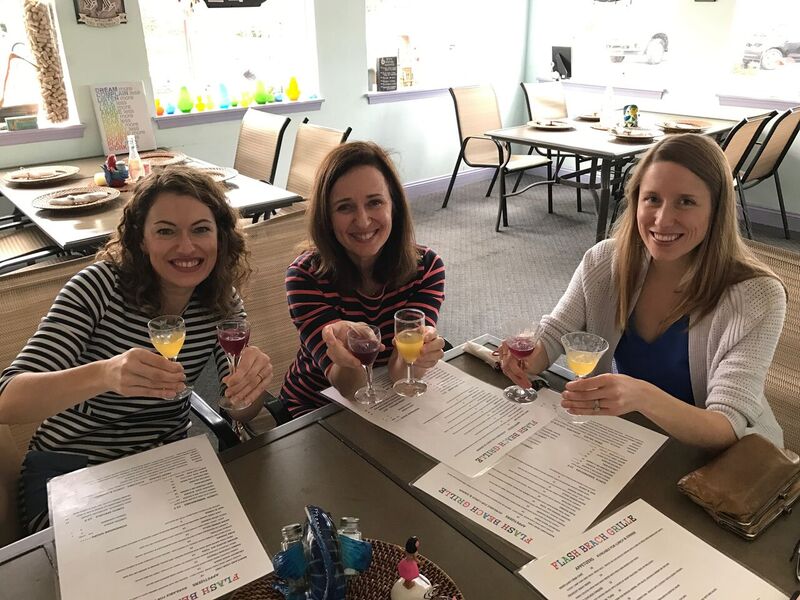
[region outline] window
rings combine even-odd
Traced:
[[[0,95],[3,115],[10,115],[38,114],[39,128],[49,125],[45,110],[38,111],[42,103],[41,90],[34,58],[29,46],[23,18],[23,0],[0,0],[0,85]],[[66,74],[67,63],[63,58],[63,49],[59,47],[61,53],[70,117],[68,122],[77,123],[78,119],[75,113],[71,87]]]
[[[475,0],[366,0],[367,69],[374,70],[379,57],[398,56],[398,89],[405,87],[433,88],[476,83],[491,79],[499,72],[513,71],[513,78],[518,77],[518,66],[513,61],[524,56],[524,48],[509,61],[509,53],[517,52],[517,33],[520,37],[518,45],[524,45],[524,19],[527,15],[527,3],[519,0],[503,0],[501,10],[491,3]],[[375,78],[371,75],[371,85]]]
[[[317,95],[318,79],[315,28],[313,14],[313,0],[270,0],[258,7],[209,8],[196,0],[141,0],[140,4],[150,72],[154,93],[164,106],[177,103],[179,89],[186,85],[194,101],[200,95],[206,104],[209,96],[217,107],[224,98],[220,85],[224,85],[230,100],[240,101],[244,92],[253,95],[258,81],[276,94],[287,88],[291,77],[297,77],[302,99]]]
[[[578,81],[647,89],[666,89],[670,95],[692,101],[702,97],[711,98],[718,92],[760,97],[800,98],[800,4],[795,0],[739,0],[735,2],[681,2],[658,0],[564,0],[558,4],[538,0],[532,23],[537,75],[550,74],[551,46],[568,46],[572,48],[572,78]]]

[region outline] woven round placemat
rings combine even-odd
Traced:
[[[399,546],[378,540],[366,540],[372,542],[373,556],[369,569],[348,582],[347,600],[389,600],[392,587],[398,578],[397,564],[405,555],[404,549]],[[420,572],[434,585],[438,585],[437,595],[458,600],[463,600],[463,596],[449,576],[434,563],[418,554]],[[274,574],[270,574],[240,588],[232,594],[231,600],[284,600],[282,595],[271,587],[276,578]]]

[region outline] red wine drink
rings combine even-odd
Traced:
[[[366,339],[362,340],[350,340],[350,352],[360,361],[362,365],[372,365],[376,359],[379,352],[380,342],[374,339]]]
[[[220,345],[227,354],[238,357],[249,341],[250,331],[246,331],[234,329],[222,330],[218,331],[218,340]]]
[[[531,337],[517,336],[507,338],[506,343],[513,356],[518,359],[523,359],[531,355],[536,345],[536,340]]]

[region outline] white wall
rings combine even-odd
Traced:
[[[673,84],[664,84],[669,91],[664,101],[674,110],[682,106],[686,110],[697,110],[710,104],[718,105],[714,92],[726,91],[708,88],[708,70],[723,68],[725,54],[738,51],[740,41],[729,35],[735,12],[737,0],[724,0],[717,2],[696,2],[692,0],[657,0],[659,9],[670,8],[672,17],[682,24],[679,30],[684,43],[673,48],[669,64],[692,65],[691,56],[701,57],[706,66],[702,69],[687,69],[678,73],[683,89],[679,89]],[[589,0],[563,0],[557,4],[549,0],[530,0],[530,22],[527,40],[529,56],[525,72],[527,82],[536,78],[549,76],[549,45],[571,45],[575,40],[569,29],[569,21],[561,22],[553,17],[554,11],[579,14],[589,4]],[[787,211],[800,215],[800,136],[793,145],[779,170]],[[750,205],[778,210],[778,204],[774,184],[769,181],[745,192]],[[626,68],[629,75],[638,65],[627,66],[627,59],[618,66],[618,85],[624,85]],[[765,112],[763,108],[731,110],[735,113],[753,115]],[[536,56],[535,49],[547,46],[547,57]],[[712,93],[705,100],[700,92],[705,88]],[[749,94],[759,96],[759,89],[755,87]],[[730,114],[728,107],[722,107],[721,114]],[[573,49],[573,62],[580,60]],[[581,69],[573,64],[573,73]],[[576,75],[573,79],[578,80],[584,76]]]
[[[291,152],[295,126],[307,115],[313,123],[339,128],[352,127],[351,139],[369,139],[396,151],[395,158],[404,183],[449,175],[459,150],[453,105],[449,95],[398,103],[369,105],[364,95],[367,89],[367,71],[364,0],[315,0],[319,61],[320,95],[325,98],[321,111],[291,114],[292,122],[286,136],[276,182],[284,182]],[[150,94],[147,60],[137,0],[126,1],[129,24],[106,29],[93,29],[75,23],[73,0],[55,0],[64,46],[80,119],[87,127],[83,139],[0,147],[0,167],[5,167],[99,155],[102,149],[87,84],[142,79]],[[484,23],[485,38],[475,42],[485,48],[486,62],[474,65],[474,83],[491,83],[495,86],[505,124],[519,124],[525,120],[519,83],[524,74],[528,0],[503,0],[503,11],[487,3],[476,9],[475,17]],[[239,121],[224,122],[156,131],[157,143],[221,165],[232,165],[239,125]]]

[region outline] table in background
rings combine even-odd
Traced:
[[[93,185],[94,173],[100,171],[105,157],[96,157],[62,161],[58,164],[72,165],[80,168],[80,172],[70,179],[51,185],[22,186],[6,183],[0,178],[0,191],[15,207],[64,250],[78,250],[96,247],[102,244],[117,226],[125,203],[132,195],[132,191],[123,191],[120,197],[108,203],[93,208],[66,210],[37,210],[32,204],[34,199],[44,194],[71,187]],[[303,199],[299,196],[283,189],[243,175],[239,174],[224,184],[228,200],[244,217],[267,213],[275,209],[286,207]],[[189,164],[213,166],[202,161],[191,159]],[[0,172],[0,177],[8,172]]]
[[[525,145],[546,150],[578,155],[584,158],[600,161],[600,187],[596,241],[605,239],[612,183],[612,169],[619,167],[650,148],[657,141],[642,143],[616,141],[607,131],[595,129],[591,126],[597,124],[573,119],[570,123],[575,129],[563,131],[537,130],[526,125],[489,131],[484,135],[500,141]],[[639,118],[642,127],[654,127],[657,122],[673,121],[688,117],[708,121],[710,125],[704,130],[703,134],[719,138],[728,132],[737,122],[735,120],[647,111],[641,111]],[[557,177],[556,182],[568,185],[577,185],[578,181],[570,183],[569,179],[577,179],[585,170]],[[593,175],[590,185],[583,185],[596,194]]]

